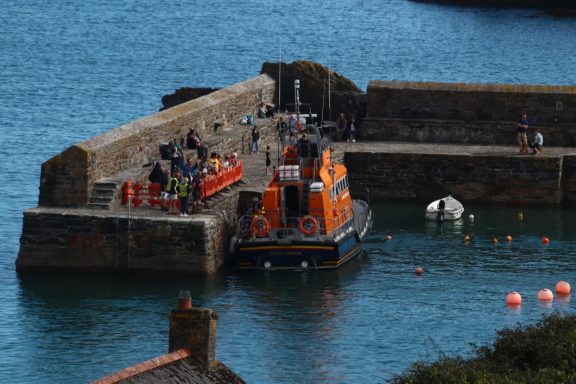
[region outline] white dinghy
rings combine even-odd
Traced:
[[[460,219],[462,214],[464,211],[464,206],[450,195],[446,197],[435,201],[429,204],[426,209],[425,217],[427,220],[444,221],[454,221]]]

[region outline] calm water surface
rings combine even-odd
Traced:
[[[570,303],[554,303],[549,309],[532,300],[538,289],[573,277],[574,212],[570,210],[526,210],[526,221],[517,222],[515,209],[478,208],[475,226],[424,226],[421,206],[379,206],[376,228],[362,258],[338,272],[293,274],[221,274],[208,279],[195,277],[19,276],[14,272],[23,209],[37,205],[40,164],[69,145],[158,110],[161,96],[183,86],[226,86],[255,76],[264,61],[310,59],[324,64],[354,80],[364,90],[370,79],[567,84],[576,83],[576,22],[542,16],[538,10],[506,10],[445,7],[395,0],[326,1],[309,2],[291,0],[280,3],[266,0],[204,2],[195,0],[163,2],[150,1],[4,0],[0,12],[0,207],[3,217],[0,228],[0,383],[53,383],[84,382],[167,351],[167,314],[179,290],[188,287],[198,303],[215,308],[220,313],[218,357],[250,382],[381,382],[406,368],[414,359],[434,359],[440,353],[467,353],[469,342],[490,342],[496,329],[517,323],[532,323],[549,310],[571,311]],[[526,295],[521,311],[511,311],[502,305],[505,292],[515,289]],[[512,244],[491,245],[491,235],[504,236],[509,232],[515,237]],[[426,274],[418,279],[412,272],[417,264],[423,266]],[[545,248],[538,240],[544,233],[554,240]],[[472,233],[474,241],[467,246],[461,241],[464,233]],[[394,234],[394,241],[384,242],[387,233]]]

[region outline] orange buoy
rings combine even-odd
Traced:
[[[471,238],[467,233],[464,237],[464,241],[467,242],[471,240]]]
[[[506,240],[509,242],[513,241],[512,240],[512,236],[511,235],[507,235],[509,236],[506,236]]]
[[[506,304],[510,306],[516,306],[521,305],[522,301],[521,295],[517,292],[513,291],[515,292],[509,292],[506,297]]]
[[[386,238],[387,242],[388,241],[392,240],[393,237],[391,235],[387,235]]]
[[[498,239],[495,237],[492,238],[492,243],[495,244],[499,243],[498,242]]]
[[[548,244],[550,243],[550,239],[547,237],[543,237],[542,239],[542,243],[544,244]]]
[[[538,292],[537,297],[539,301],[543,301],[548,302],[553,301],[553,296],[554,298],[552,291],[546,288],[542,289]]]
[[[419,267],[416,267],[415,272],[416,276],[417,274],[418,276],[423,274],[423,268]]]
[[[566,295],[570,294],[571,290],[571,287],[569,283],[565,281],[560,281],[556,284],[556,288],[555,289],[557,294]]]

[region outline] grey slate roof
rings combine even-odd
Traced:
[[[238,384],[245,384],[243,380],[223,364],[217,361],[213,365],[210,369],[204,368],[192,358],[188,357],[135,375],[118,382],[124,384],[156,384],[160,383],[173,384],[211,384],[215,383]]]

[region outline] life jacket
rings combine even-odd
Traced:
[[[210,158],[208,161],[214,168],[217,174],[220,170],[220,164],[217,158]]]
[[[185,178],[183,182],[179,183],[178,186],[179,196],[184,198],[189,196],[188,195],[189,191],[189,187],[188,180]]]
[[[166,191],[170,194],[176,194],[177,192],[178,180],[174,177],[170,177],[172,178],[169,178],[166,188]]]

